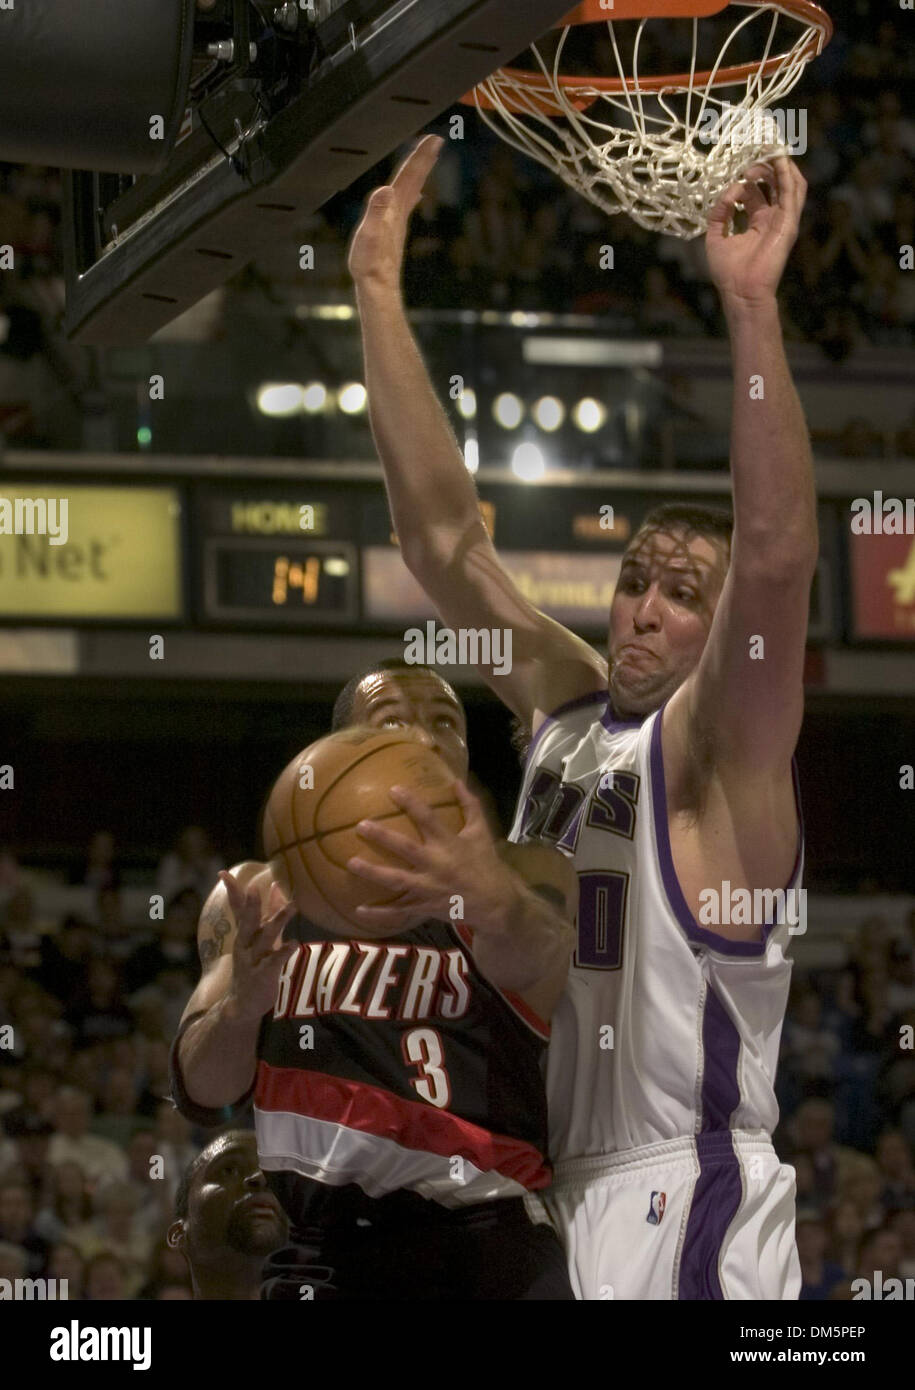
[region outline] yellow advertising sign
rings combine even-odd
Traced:
[[[0,477],[0,616],[67,619],[180,618],[182,602],[179,496],[175,488],[12,484]]]

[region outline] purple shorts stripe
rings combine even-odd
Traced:
[[[701,1171],[692,1198],[680,1267],[679,1300],[719,1300],[723,1298],[717,1267],[724,1237],[739,1208],[743,1193],[742,1173],[734,1151],[729,1125],[741,1099],[737,1076],[740,1048],[739,1032],[712,987],[707,986],[703,1014],[703,1041],[702,1128],[695,1141]]]
[[[696,1143],[700,1166],[700,1174],[693,1194],[679,1271],[678,1301],[723,1301],[723,1293],[718,1273],[719,1256],[725,1235],[740,1206],[743,1192],[741,1173],[729,1131],[713,1131],[697,1136]]]

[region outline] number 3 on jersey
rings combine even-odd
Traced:
[[[440,1108],[446,1108],[451,1098],[451,1087],[444,1065],[444,1055],[442,1041],[437,1031],[428,1027],[409,1030],[402,1038],[402,1050],[405,1061],[419,1068],[419,1076],[410,1078],[410,1083],[422,1099]]]
[[[623,931],[628,896],[629,876],[626,872],[586,872],[579,872],[578,941],[575,960],[576,966],[592,969],[614,970],[620,968],[622,959]]]

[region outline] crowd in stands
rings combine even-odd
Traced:
[[[168,1100],[168,1048],[199,972],[195,937],[198,912],[222,865],[201,828],[189,826],[160,865],[152,891],[165,895],[163,915],[144,931],[125,926],[120,910],[121,882],[114,839],[106,830],[94,835],[79,882],[88,887],[95,912],[54,922],[36,919],[31,872],[23,870],[10,849],[0,850],[0,1278],[68,1278],[71,1299],[167,1299],[192,1297],[184,1258],[164,1241],[181,1176],[213,1132],[193,1129]],[[776,1136],[778,1152],[797,1172],[798,1238],[806,1299],[850,1298],[855,1277],[915,1278],[915,1050],[901,1040],[915,1032],[915,911],[904,930],[893,933],[881,917],[865,917],[841,969],[796,972],[783,1035],[777,1088],[782,1117]]]

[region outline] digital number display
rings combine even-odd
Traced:
[[[253,538],[249,539],[211,539],[205,543],[204,604],[206,618],[231,622],[248,619],[302,626],[349,625],[358,619],[358,548],[345,542],[300,541],[281,538]]]

